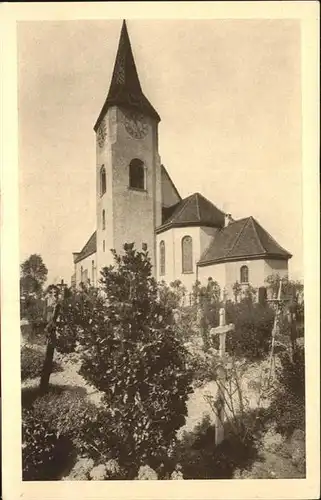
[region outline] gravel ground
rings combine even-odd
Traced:
[[[94,387],[88,384],[84,378],[78,374],[79,364],[69,356],[63,356],[59,355],[54,357],[55,361],[62,363],[63,371],[52,373],[50,376],[50,385],[80,387],[86,389],[87,397],[92,403],[99,405],[103,394]],[[22,382],[22,389],[27,388],[36,387],[39,383],[39,377],[31,379],[28,379]],[[44,352],[45,348],[41,346],[28,344],[28,347],[31,347],[38,351]]]

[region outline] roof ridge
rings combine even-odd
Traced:
[[[202,254],[199,259],[199,263],[200,262],[205,258],[207,253],[208,253],[215,243],[215,241],[217,238],[220,232],[222,232],[224,228],[219,228],[218,231],[216,231],[212,239],[207,247]]]
[[[77,252],[81,254],[85,248],[86,246],[94,236],[95,235],[97,231],[95,230],[88,239],[80,252]]]
[[[244,230],[248,223],[249,219],[249,216],[248,218],[244,218],[247,219],[235,240],[233,244],[229,250],[226,255],[228,256],[232,251],[234,248],[236,244],[239,240]]]
[[[256,227],[257,222],[252,215],[248,218],[251,220],[252,224],[253,227],[258,240],[261,247],[264,253],[267,253],[268,251],[263,245],[262,243]]]
[[[249,215],[248,217],[243,217],[239,219],[234,219],[230,222],[229,222],[228,226],[225,227],[229,227],[231,225],[235,223],[240,223],[238,222],[244,221],[248,219],[249,219]]]
[[[175,213],[175,211],[172,215],[169,221],[167,222],[171,222],[173,220],[174,216],[175,215],[175,217],[178,217],[182,212],[190,200],[190,199],[192,195],[190,195],[182,200],[181,199],[182,203],[183,201],[182,206],[179,211],[175,214]]]
[[[264,228],[261,225],[254,217],[252,217],[253,221],[267,234],[276,245],[289,255],[293,256],[291,254],[275,240],[271,234]]]
[[[196,206],[197,214],[199,221],[201,221],[200,210],[199,201],[199,197],[200,193],[196,192],[195,194],[196,202]]]

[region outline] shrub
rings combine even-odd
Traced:
[[[227,323],[234,323],[236,330],[227,335],[226,342],[226,350],[232,355],[245,358],[251,361],[262,359],[269,351],[273,325],[274,319],[274,311],[268,306],[264,306],[260,304],[245,300],[237,305],[229,301],[226,306],[226,319]]]
[[[110,437],[108,414],[85,399],[83,394],[75,390],[65,390],[61,392],[54,387],[54,392],[35,398],[23,414],[23,424],[25,440],[28,446],[24,459],[26,474],[30,479],[37,478],[42,479],[64,473],[77,454],[84,455],[93,459],[93,464],[102,460],[105,464],[111,455],[109,448],[112,441]],[[35,435],[35,443],[30,442],[33,431]]]
[[[186,289],[183,284],[179,280],[175,280],[168,285],[162,280],[158,285],[158,292],[160,301],[165,305],[171,309],[175,309],[185,305],[186,293],[187,293]]]
[[[305,362],[304,345],[296,349],[292,360],[287,352],[280,354],[281,367],[277,371],[277,383],[269,410],[270,418],[276,421],[276,431],[289,437],[296,429],[305,430]]]
[[[196,342],[190,342],[187,346],[188,352],[187,361],[187,365],[193,376],[193,387],[200,387],[207,383],[216,379],[216,367],[219,360],[219,356],[217,352],[212,349],[205,350],[202,346],[196,344]]]
[[[30,378],[35,378],[40,376],[42,371],[44,359],[45,357],[45,353],[26,346],[21,347],[21,379],[24,380]],[[53,371],[57,371],[61,368],[58,363],[54,362]]]
[[[119,461],[135,463],[138,468],[145,460],[153,460],[167,453],[168,449],[174,441],[176,430],[184,424],[187,409],[186,402],[190,388],[191,375],[186,369],[186,351],[181,340],[177,339],[172,309],[159,300],[157,284],[151,275],[151,265],[146,248],[139,252],[135,250],[133,244],[126,244],[124,248],[124,254],[120,256],[113,251],[115,264],[103,270],[101,283],[104,294],[91,289],[75,294],[63,303],[59,334],[62,339],[71,332],[71,338],[77,338],[81,348],[81,375],[99,390],[104,392],[106,408],[104,418],[109,420],[109,436]]]
[[[43,299],[28,294],[21,298],[21,307],[20,314],[22,318],[28,319],[32,326],[36,329],[41,326],[45,323],[45,303]]]
[[[47,423],[59,434],[65,434],[72,439],[79,437],[81,430],[84,426],[89,415],[92,416],[97,409],[94,405],[86,400],[83,394],[74,390],[65,390],[60,393],[51,392],[43,396],[38,398],[34,401],[32,410],[34,417]]]
[[[63,466],[65,457],[70,452],[69,443],[64,436],[60,435],[45,421],[36,417],[31,410],[23,410],[22,419],[22,454],[23,476],[23,480],[45,480],[56,479],[59,475]]]

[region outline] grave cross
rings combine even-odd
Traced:
[[[289,298],[284,293],[282,289],[283,282],[281,277],[279,284],[278,293],[276,298],[272,298],[267,301],[275,304],[275,312],[273,328],[272,327],[271,345],[268,380],[267,382],[269,386],[272,379],[275,378],[275,349],[276,339],[280,332],[280,326],[282,311],[282,304],[285,304],[289,302]]]
[[[231,324],[226,325],[225,307],[222,307],[219,312],[219,326],[210,330],[210,333],[212,336],[219,335],[220,339],[219,350],[219,355],[221,359],[221,364],[217,368],[217,375],[219,382],[217,385],[218,387],[215,404],[216,408],[215,435],[215,444],[218,445],[223,441],[224,437],[224,389],[226,377],[226,373],[224,368],[225,354],[225,350],[226,334],[235,330],[235,325],[231,323]]]

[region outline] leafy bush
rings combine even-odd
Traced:
[[[23,410],[22,421],[22,454],[23,476],[23,480],[45,480],[56,479],[59,474],[67,456],[70,451],[70,443],[66,440],[64,436],[60,435],[45,421],[36,417],[31,410]]]
[[[79,436],[80,429],[84,426],[84,422],[88,415],[92,415],[97,409],[93,404],[87,401],[82,393],[75,390],[65,390],[62,392],[51,392],[43,396],[38,398],[34,401],[32,410],[34,416],[44,422],[48,422],[55,431],[59,434],[63,433],[71,438]]]
[[[68,334],[71,339],[71,345],[75,341],[79,342],[81,355],[81,373],[87,381],[105,393],[106,417],[109,421],[109,435],[113,442],[113,447],[119,460],[131,462],[138,466],[147,460],[153,460],[167,453],[169,448],[175,440],[176,430],[184,424],[187,409],[186,402],[190,388],[191,375],[186,369],[186,351],[181,340],[177,339],[172,309],[159,300],[157,284],[151,275],[151,265],[146,248],[139,252],[135,250],[133,244],[126,244],[124,248],[124,254],[120,256],[113,251],[115,265],[103,269],[101,282],[103,293],[90,289],[73,295],[63,303],[61,318],[58,328],[59,337],[68,345]]]
[[[199,345],[194,341],[190,341],[186,346],[188,351],[187,362],[188,369],[191,371],[193,378],[193,387],[200,387],[207,383],[216,379],[216,369],[219,359],[218,352],[211,348],[205,350],[203,346]]]
[[[158,289],[159,299],[163,304],[172,309],[175,309],[185,305],[185,301],[187,292],[186,289],[180,280],[176,280],[167,285],[164,281],[158,282]]]
[[[21,347],[21,379],[24,380],[30,378],[35,378],[40,376],[42,371],[44,359],[45,357],[45,353],[26,346]],[[53,367],[53,371],[57,371],[61,368],[58,363],[54,362]]]
[[[277,379],[278,381],[269,410],[270,417],[276,420],[276,431],[289,437],[296,429],[305,430],[305,359],[304,346],[296,348],[292,361],[288,352],[280,354],[281,367],[277,370]]]
[[[274,318],[274,311],[268,306],[264,306],[258,303],[253,303],[250,301],[244,301],[237,304],[228,301],[226,308],[226,319],[227,323],[234,323],[236,330],[227,335],[226,342],[226,349],[229,354],[239,357],[243,357],[251,361],[262,359],[269,351]]]

